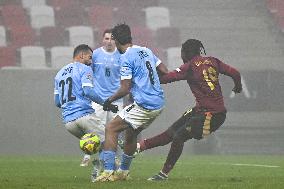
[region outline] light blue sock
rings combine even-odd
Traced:
[[[115,170],[115,152],[113,151],[103,151],[102,153],[104,165],[104,170]]]
[[[122,155],[120,169],[123,170],[129,170],[129,168],[131,164],[133,157],[134,156],[130,156],[123,153]]]

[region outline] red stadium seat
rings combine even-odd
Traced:
[[[7,46],[9,47],[0,47],[0,67],[9,66],[16,66],[16,48],[12,46]]]
[[[132,27],[131,30],[133,38],[133,43],[139,45],[148,47],[153,45],[154,43],[153,32],[149,29],[145,27],[141,27],[137,26],[138,27]]]
[[[65,28],[57,27],[44,27],[46,28],[41,28],[39,38],[40,45],[47,48],[50,48],[54,46],[64,46],[65,40],[66,38],[67,40],[67,32],[63,29]],[[66,37],[65,35],[66,33]]]
[[[30,27],[32,26],[24,26],[20,25],[18,26],[10,27],[9,32],[10,39],[13,46],[18,47],[30,45],[34,45],[36,41],[36,35],[35,31]]]
[[[280,0],[266,0],[266,5],[268,9],[271,13],[276,13],[278,8],[277,9],[278,5],[278,4]]]
[[[137,7],[131,7],[127,6],[125,7],[119,7],[114,10],[116,11],[113,11],[113,17],[114,23],[126,23],[131,26],[129,27],[140,26],[145,26],[146,22],[145,15],[145,13],[141,8]]]
[[[56,9],[55,14],[55,18],[56,26],[63,27],[67,27],[79,25],[84,25],[88,24],[86,15],[85,14],[85,10],[81,8],[83,7],[78,6],[74,6],[70,5],[71,6],[61,7],[60,9]]]
[[[89,21],[91,26],[95,29],[100,30],[98,31],[103,31],[107,28],[112,27],[113,23],[113,11],[112,7],[108,6],[100,5],[96,5],[91,7],[90,8],[88,11]]]
[[[71,5],[75,4],[75,0],[48,0],[47,3],[49,5],[53,7],[54,9],[59,10],[61,8],[65,8],[70,6]]]
[[[180,32],[178,28],[174,27],[161,27],[163,28],[158,28],[155,33],[155,37],[156,45],[161,48],[168,49],[166,48],[180,46],[181,41],[180,36]]]
[[[24,8],[20,5],[12,4],[8,4],[10,5],[3,5],[1,8],[1,13],[4,25],[7,27],[10,27],[22,25],[29,25],[28,21],[28,17],[27,16]]]

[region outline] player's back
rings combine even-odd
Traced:
[[[105,100],[113,94],[119,89],[120,85],[120,69],[121,67],[119,59],[120,57],[120,53],[116,50],[113,52],[108,52],[103,49],[103,47],[101,47],[95,50],[94,51],[92,57],[93,62],[92,64],[94,75],[94,83],[95,89],[98,95],[104,100]]]
[[[61,106],[64,122],[72,121],[78,118],[83,116],[94,112],[91,106],[91,100],[90,100],[84,96],[83,86],[93,86],[92,81],[92,75],[93,73],[91,67],[85,65],[81,63],[75,63],[71,63],[63,67],[57,74],[55,78],[55,89],[58,92]]]
[[[219,81],[219,76],[221,65],[219,60],[213,57],[209,57],[195,56],[190,62],[190,73],[187,81],[196,99],[197,106],[203,108],[207,109],[209,111],[213,112],[217,112],[226,111],[224,104],[222,92],[221,87]]]
[[[132,78],[132,87],[131,92],[133,96],[135,102],[140,106],[146,109],[153,110],[162,108],[164,105],[164,97],[163,90],[161,87],[159,79],[156,68],[161,62],[152,52],[151,50],[147,48],[134,45],[134,46],[128,48],[126,52],[121,56],[122,65],[121,74],[122,79],[124,78],[128,79]]]

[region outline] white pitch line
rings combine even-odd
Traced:
[[[274,168],[278,168],[281,166],[272,165],[268,165],[254,164],[246,164],[234,163],[236,164],[232,164],[230,165],[239,166],[250,166],[259,167]]]
[[[274,168],[278,168],[281,166],[273,165],[269,165],[255,164],[248,164],[234,163],[211,163],[214,164],[228,165],[239,166],[244,166],[259,167]]]

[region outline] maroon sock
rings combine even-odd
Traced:
[[[173,138],[171,133],[168,130],[164,132],[151,138],[142,140],[139,142],[141,151],[142,151],[153,148],[158,146],[162,146],[167,144],[172,141],[172,137]]]
[[[184,143],[183,140],[174,140],[171,145],[170,150],[168,154],[167,159],[163,167],[162,172],[168,175],[168,174],[173,168],[175,164],[179,158],[183,150]]]

